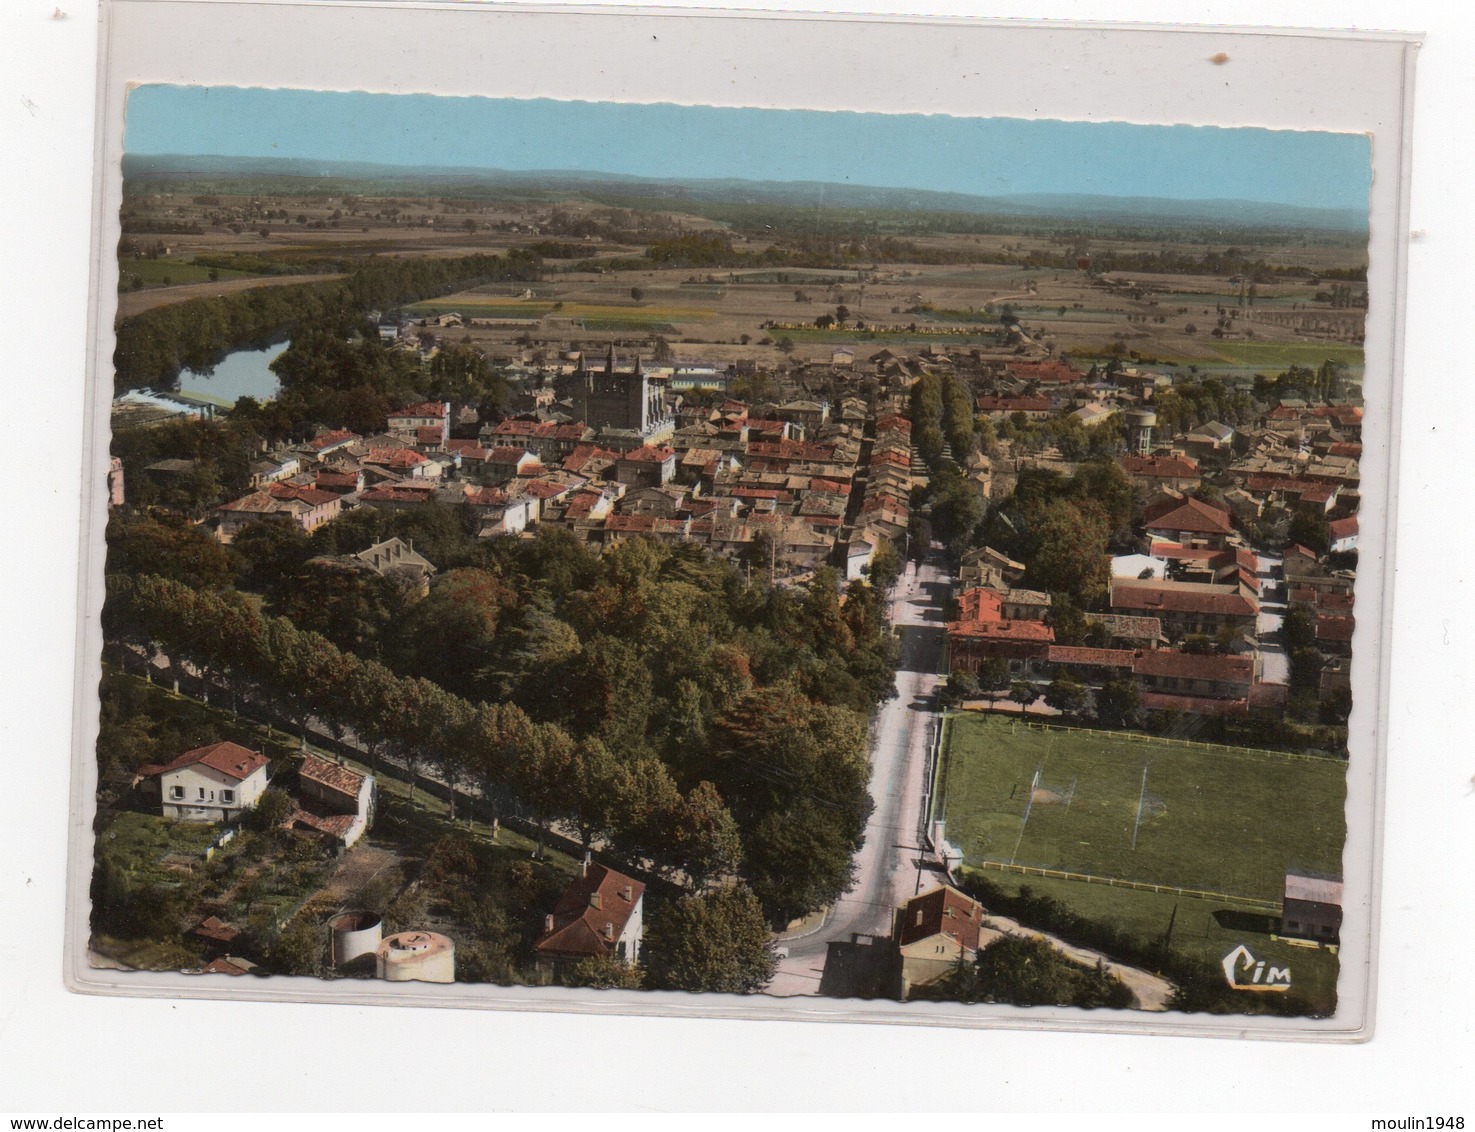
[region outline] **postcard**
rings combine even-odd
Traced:
[[[1365,629],[1358,556],[1385,538],[1365,527],[1363,438],[1366,324],[1387,297],[1369,283],[1373,138],[1356,132],[142,82],[129,90],[121,161],[109,402],[100,673],[84,906],[86,966],[119,988],[164,971],[206,994],[469,994],[489,1003],[669,1003],[668,991],[746,997],[774,1017],[823,999],[897,1020],[990,1020],[1004,1006],[1099,1020],[1336,1020],[1345,946],[1367,955],[1368,919],[1343,920],[1349,824],[1366,838],[1371,812],[1349,802],[1349,730],[1356,668],[1381,664]]]

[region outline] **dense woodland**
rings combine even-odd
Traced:
[[[893,687],[895,648],[878,590],[855,583],[841,594],[836,574],[824,569],[804,591],[763,588],[703,550],[632,540],[600,556],[553,529],[529,541],[476,542],[448,510],[430,507],[394,515],[358,510],[307,536],[286,526],[258,525],[225,549],[189,524],[150,516],[115,517],[110,529],[108,636],[189,660],[227,693],[274,704],[304,726],[310,716],[365,743],[372,757],[392,756],[415,778],[432,766],[441,778],[522,816],[571,831],[587,844],[606,843],[615,857],[662,867],[690,884],[741,876],[774,924],[821,907],[845,889],[871,804],[866,791],[867,714]],[[429,594],[331,560],[391,534],[406,538],[441,567]]]

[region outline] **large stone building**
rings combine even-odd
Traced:
[[[575,419],[599,431],[602,438],[627,436],[638,447],[650,442],[661,434],[674,432],[674,419],[667,411],[661,391],[653,385],[643,370],[638,354],[631,369],[625,372],[618,368],[614,350],[611,345],[601,369],[589,369],[585,355],[581,355],[572,377],[571,397]]]

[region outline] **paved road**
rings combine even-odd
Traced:
[[[891,618],[900,636],[902,649],[897,678],[898,695],[879,708],[871,733],[872,773],[869,788],[876,807],[866,829],[864,847],[856,854],[856,882],[819,925],[779,942],[789,950],[767,992],[782,996],[819,994],[832,942],[841,949],[857,936],[886,936],[890,934],[892,909],[922,887],[929,887],[935,875],[919,844],[930,728],[937,724],[931,697],[940,681],[944,623],[943,608],[950,586],[939,560],[927,562],[901,578],[893,590]],[[832,971],[823,993],[847,993],[836,982]]]
[[[1286,608],[1282,557],[1270,555],[1258,555],[1257,574],[1260,584],[1261,601],[1257,624],[1257,642],[1262,664],[1261,681],[1270,684],[1289,684],[1289,663],[1281,633]]]

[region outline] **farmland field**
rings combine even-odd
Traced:
[[[965,713],[950,717],[941,795],[949,840],[963,851],[966,863],[1003,862],[1228,894],[1251,901],[1279,901],[1287,868],[1339,875],[1344,830],[1345,764],[1340,761],[1233,748],[1187,746],[1136,736],[1026,726],[1018,721]]]
[[[186,260],[174,258],[151,259],[139,257],[119,257],[120,279],[138,278],[144,287],[154,287],[222,280],[231,280],[255,277],[253,273],[239,270],[223,268],[215,269]]]

